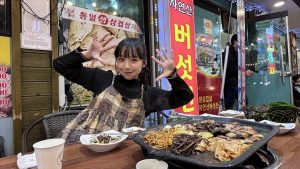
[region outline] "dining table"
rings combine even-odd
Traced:
[[[117,148],[111,151],[107,152],[94,152],[83,145],[79,144],[66,145],[64,149],[63,160],[63,169],[135,169],[138,161],[145,159],[145,156],[144,156],[140,146],[131,140],[126,140]],[[300,168],[300,125],[298,124],[295,128],[288,133],[274,136],[268,143],[268,147],[269,147],[276,151],[278,155],[282,157],[282,164],[280,169],[296,169]],[[0,169],[18,169],[16,161],[17,161],[17,155],[7,156],[9,157],[0,158]]]

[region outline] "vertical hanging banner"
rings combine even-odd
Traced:
[[[246,104],[245,95],[245,15],[244,0],[237,0],[237,15],[238,27],[237,31],[239,47],[238,52],[238,110],[241,111],[243,106]]]
[[[8,37],[1,37],[0,35],[0,42],[1,46],[0,51],[0,119],[2,118],[11,117],[12,115],[12,110],[11,91],[11,65],[10,67],[11,62],[10,55],[11,55],[10,44],[10,38]]]
[[[178,69],[178,73],[181,77],[189,86],[193,92],[195,97],[191,102],[180,108],[175,109],[176,112],[193,115],[199,115],[198,104],[198,93],[197,80],[196,67],[195,48],[195,44],[194,15],[194,11],[193,0],[169,0],[169,5],[170,27],[171,47],[173,51],[173,55],[175,64],[177,69]]]

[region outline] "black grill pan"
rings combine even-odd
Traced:
[[[238,157],[230,161],[222,162],[216,159],[213,152],[207,152],[201,153],[197,155],[192,155],[187,157],[173,154],[173,153],[163,150],[157,150],[151,147],[151,146],[144,142],[144,137],[149,131],[153,131],[161,129],[165,126],[161,125],[150,128],[133,136],[133,140],[142,147],[144,155],[148,157],[156,158],[172,162],[182,166],[189,166],[192,168],[196,167],[203,168],[214,168],[219,169],[226,168],[236,168],[238,167],[260,148],[267,144],[270,139],[279,132],[279,127],[274,126],[262,123],[258,123],[250,121],[232,118],[208,117],[198,116],[196,117],[190,118],[171,123],[169,125],[173,126],[177,124],[192,123],[197,121],[208,120],[206,119],[214,120],[219,123],[239,122],[241,125],[245,125],[253,127],[256,131],[264,136],[261,140],[255,143],[248,149]]]

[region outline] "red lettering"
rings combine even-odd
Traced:
[[[6,96],[8,93],[7,89],[3,89],[5,90],[0,90],[0,97],[2,95]]]
[[[101,24],[106,25],[107,25],[109,21],[107,16],[105,15],[99,15],[98,18],[98,20]]]
[[[88,14],[85,12],[80,12],[80,19],[85,20],[86,20]]]
[[[125,28],[128,29],[129,29],[131,24],[127,22],[125,24]]]
[[[96,20],[96,14],[89,14],[89,20],[93,22],[97,21]]]
[[[110,22],[111,27],[112,26],[116,26],[117,20],[115,19],[111,19]]]
[[[8,86],[6,82],[2,82],[1,84],[0,82],[0,88],[7,88],[7,86]]]
[[[0,79],[7,79],[7,74],[5,73],[0,73]]]
[[[4,105],[5,106],[9,105],[9,99],[3,99],[1,100],[0,101],[0,105]]]
[[[0,66],[0,72],[7,72],[7,68],[8,70],[7,66]]]
[[[124,22],[119,20],[118,23],[118,27],[123,28]]]

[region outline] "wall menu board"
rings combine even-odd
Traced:
[[[1,46],[0,51],[0,119],[12,116],[12,109],[11,90],[11,70],[10,61],[11,63],[10,57],[11,53],[10,48],[10,38],[8,37],[4,37],[0,36],[0,42]]]
[[[292,75],[294,75],[298,74],[297,59],[297,39],[296,34],[295,34],[291,32],[289,33],[290,39],[290,43],[291,59],[291,63]]]

